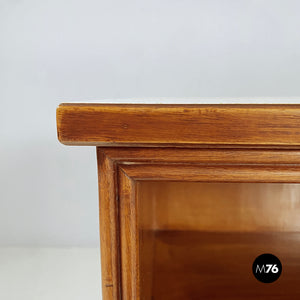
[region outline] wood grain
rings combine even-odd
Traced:
[[[101,252],[102,287],[102,291],[103,299],[108,300],[117,300],[121,299],[120,261],[119,247],[119,230],[118,211],[116,187],[117,188],[115,167],[114,163],[103,152],[99,151],[97,152],[98,164],[98,173],[99,195],[100,232]]]
[[[169,300],[198,299],[296,299],[300,296],[299,278],[300,272],[300,223],[299,219],[300,205],[300,184],[262,183],[215,183],[152,181],[137,181],[137,195],[140,235],[140,265],[141,299]],[[255,257],[263,253],[272,253],[279,257],[283,265],[283,273],[277,282],[267,286],[257,281],[252,274],[251,267]]]
[[[136,147],[104,147],[99,149],[112,160],[118,163],[122,162],[126,162],[130,163],[135,162],[144,162],[149,164],[154,163],[188,163],[197,164],[201,163],[208,164],[260,164],[264,165],[283,164],[300,164],[300,150],[294,149],[239,149],[235,148],[231,149],[224,148],[214,149],[199,148],[195,149],[191,148],[178,148],[170,147],[166,148],[156,147],[152,148]]]
[[[239,233],[188,231],[156,231],[155,247],[153,299],[158,300],[180,300],[187,299],[191,300],[206,299],[239,300],[243,299],[250,300],[256,299],[261,300],[296,300],[300,298],[300,287],[299,283],[300,269],[300,258],[299,254],[300,242],[300,233]],[[263,284],[255,279],[251,270],[253,261],[258,255],[269,252],[276,253],[283,265],[283,270],[280,278],[272,284]]]
[[[280,183],[219,183],[196,182],[148,181],[140,181],[136,183],[138,188],[139,218],[139,225],[140,229],[149,230],[169,230],[212,231],[227,232],[231,231],[242,232],[300,232],[300,184]],[[149,235],[148,239],[152,239]]]
[[[69,145],[97,145],[99,181],[102,288],[104,300],[233,299],[300,299],[300,291],[297,282],[300,264],[299,253],[300,242],[298,215],[299,205],[298,194],[300,179],[300,105],[131,105],[61,104],[57,110],[57,128],[59,141]],[[280,255],[284,266],[282,278],[273,285],[274,289],[264,287],[254,279],[247,265],[262,251],[268,250]],[[226,272],[230,264],[236,266],[235,271]],[[238,192],[244,189],[247,193],[241,198]],[[261,188],[249,188],[249,185],[261,185]],[[215,185],[213,189],[203,187],[208,184]]]
[[[265,146],[300,146],[300,105],[131,105],[61,104],[57,110],[57,121],[58,137],[61,142],[68,145],[108,145],[116,146],[125,145],[129,146],[154,145],[166,146],[175,145],[206,145]]]
[[[200,164],[139,164],[120,164],[120,168],[130,177],[135,180],[158,180],[181,181],[215,182],[271,182],[294,183],[300,183],[300,165],[272,165],[274,166],[266,165],[218,165],[208,164],[206,165]]]
[[[130,300],[134,299],[139,300],[140,296],[139,253],[139,235],[137,217],[138,219],[138,212],[136,197],[136,189],[135,182],[130,179],[120,168],[118,172],[119,184],[119,204],[120,208],[119,212],[120,232],[120,241],[121,265],[122,287],[122,299],[126,300]]]
[[[122,299],[161,299],[169,293],[177,299],[183,299],[188,292],[195,299],[202,293],[199,289],[194,290],[197,281],[202,275],[198,273],[179,273],[159,275],[160,264],[155,257],[156,247],[160,244],[156,240],[156,232],[167,229],[170,233],[178,231],[201,233],[210,229],[220,233],[223,229],[217,225],[224,224],[224,220],[217,217],[218,210],[209,212],[206,216],[189,218],[190,212],[201,215],[211,206],[206,207],[186,192],[188,199],[179,195],[183,195],[178,186],[200,185],[195,187],[193,194],[200,195],[204,192],[200,187],[207,182],[216,185],[227,182],[240,182],[231,184],[238,186],[258,182],[269,187],[267,194],[263,187],[261,193],[256,195],[254,201],[251,201],[251,193],[246,194],[250,200],[243,205],[235,196],[228,198],[229,207],[219,205],[221,215],[227,209],[226,216],[239,211],[247,211],[247,203],[251,210],[264,218],[262,207],[268,207],[268,213],[272,212],[271,217],[264,222],[254,225],[252,216],[248,214],[241,224],[233,215],[228,224],[227,230],[239,227],[241,233],[251,232],[259,234],[270,230],[279,234],[284,231],[289,234],[293,230],[297,233],[298,223],[290,219],[288,223],[285,216],[297,218],[297,200],[292,201],[288,186],[299,186],[290,182],[300,182],[300,150],[264,149],[189,149],[167,148],[125,148],[98,148],[100,188],[100,198],[108,200],[100,201],[102,246],[104,268],[110,268],[115,271],[110,274],[114,286],[119,287]],[[287,188],[285,197],[272,188],[272,182],[282,183]],[[174,291],[174,281],[178,285],[180,280],[183,280],[182,293]],[[118,299],[112,293],[104,292],[104,300]],[[232,249],[238,249],[240,245],[232,243]],[[218,193],[225,197],[224,189]],[[159,180],[156,185],[152,184],[154,180]],[[233,204],[234,199],[238,200],[237,205]],[[211,208],[217,206],[212,201]],[[152,193],[160,186],[156,194]],[[295,207],[289,213],[289,207]],[[276,299],[283,299],[279,295]],[[187,258],[183,265],[188,263]],[[191,253],[190,258],[195,259]],[[173,251],[171,247],[168,251]],[[166,202],[171,197],[170,201]]]

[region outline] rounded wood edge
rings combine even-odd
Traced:
[[[232,147],[241,148],[246,147],[287,148],[300,148],[300,130],[298,126],[300,119],[300,105],[294,104],[193,104],[186,105],[182,104],[119,104],[63,103],[56,108],[57,135],[59,142],[65,145],[87,146],[130,147]],[[161,135],[157,134],[161,128],[156,128],[160,120],[168,127],[170,135],[165,131]],[[236,127],[240,126],[239,121],[245,121],[240,133],[245,132],[245,136],[237,136],[237,131],[232,125],[236,122]],[[180,131],[187,128],[190,118],[192,135],[187,136],[185,131],[181,136]],[[203,131],[204,127],[208,134],[200,136],[197,130]],[[218,130],[223,130],[224,134],[209,134]],[[150,120],[149,125],[143,120],[143,115]],[[223,129],[220,122],[223,116],[225,116]],[[214,118],[219,118],[218,124],[214,124]],[[204,123],[201,119],[202,115],[207,118]],[[248,125],[245,120],[249,118]],[[196,122],[200,120],[199,127]],[[201,115],[198,119],[197,114]]]

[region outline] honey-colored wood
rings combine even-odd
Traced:
[[[156,231],[155,252],[153,295],[153,299],[158,300],[206,299],[237,300],[245,299],[250,300],[256,299],[261,300],[269,299],[276,300],[296,300],[300,298],[299,276],[300,260],[299,252],[300,244],[300,232],[286,233],[266,232],[254,233],[183,231]],[[252,273],[252,263],[258,254],[267,252],[276,253],[283,265],[282,275],[276,282],[269,284],[264,284],[256,280]]]
[[[300,232],[300,184],[280,183],[251,183],[197,182],[190,182],[182,181],[178,182],[166,181],[137,181],[137,195],[139,206],[139,226],[141,230],[182,230],[186,231],[227,232],[233,231],[238,232]],[[152,206],[151,210],[148,208]]]
[[[57,110],[58,137],[62,143],[72,145],[96,145],[99,175],[100,223],[102,278],[103,300],[215,299],[298,299],[300,294],[297,282],[300,274],[299,237],[300,231],[298,223],[300,179],[300,105],[121,105],[63,104]],[[281,258],[284,269],[281,277],[275,284],[265,285],[258,282],[251,273],[251,265],[254,259],[260,252],[272,251]],[[225,270],[232,264],[237,267],[227,276]]]
[[[145,282],[141,294],[141,299],[277,299],[297,299],[300,295],[298,280],[300,273],[300,258],[298,254],[300,243],[300,222],[299,218],[300,210],[300,184],[264,183],[217,183],[150,181],[139,181],[137,185],[137,198],[139,210],[139,220],[140,236],[145,237],[140,239],[140,267],[141,281],[148,281],[148,286]],[[251,272],[252,263],[257,255],[268,252],[276,254],[282,260],[284,276],[270,287],[257,282]],[[154,207],[150,210],[146,211],[150,204]],[[146,261],[148,268],[144,267]],[[147,289],[150,284],[152,289]]]
[[[204,213],[204,204],[197,206],[197,198],[184,199],[175,187],[179,185],[201,185],[201,182],[209,182],[216,185],[220,182],[240,182],[229,184],[239,186],[250,182],[262,185],[266,182],[266,186],[261,188],[260,194],[252,194],[255,199],[251,203],[251,193],[238,205],[234,205],[234,200],[237,196],[230,200],[230,194],[219,192],[219,197],[228,197],[228,206],[223,202],[225,214],[236,213],[243,210],[248,219],[243,219],[243,223],[234,218],[227,225],[227,231],[239,225],[236,231],[241,233],[286,232],[298,232],[297,214],[299,185],[290,182],[300,183],[299,164],[299,150],[232,150],[220,149],[212,151],[204,149],[180,149],[180,155],[175,154],[179,149],[160,149],[98,148],[98,155],[109,156],[109,161],[113,162],[119,174],[117,184],[119,199],[119,220],[120,240],[119,257],[122,275],[120,281],[123,299],[164,299],[159,294],[167,293],[168,289],[173,292],[173,288],[175,277],[168,277],[165,281],[160,279],[157,267],[156,247],[160,247],[157,241],[157,233],[168,230],[170,234],[177,231],[196,232],[201,236],[201,232],[220,232],[216,224],[223,224],[224,218],[215,213],[215,217],[211,220],[211,214],[216,203],[206,207],[206,211],[210,206],[210,213],[200,221],[196,217],[201,218],[201,212]],[[181,299],[182,294],[190,293],[192,299],[196,299],[200,295],[201,285],[197,284],[198,289],[192,291],[193,285],[189,285],[189,281],[187,276],[182,293],[177,290],[177,299]],[[249,210],[253,210],[264,218],[266,217],[260,209],[266,207],[270,215],[266,223],[254,223],[247,211],[247,202]],[[296,187],[293,197],[294,201],[289,200],[290,194],[289,186]],[[254,155],[250,155],[250,151],[255,151],[259,163],[255,164]],[[281,184],[280,190],[272,189],[274,184]],[[198,187],[194,186],[194,192],[203,193]],[[186,218],[191,212],[195,213],[194,218]],[[259,252],[261,248],[253,247],[252,252]],[[194,259],[193,253],[183,260]],[[193,275],[196,279],[201,277],[201,272]],[[279,191],[285,189],[286,194],[279,195]],[[159,181],[153,186],[153,178]],[[218,214],[222,215],[222,205]],[[290,223],[285,221],[288,215]],[[239,249],[240,245],[231,246]],[[238,155],[234,155],[234,151],[238,151]],[[160,187],[154,195],[153,191]],[[259,192],[254,188],[251,192]],[[169,201],[166,197],[173,197]],[[179,278],[184,277],[183,272]],[[178,244],[181,238],[179,234]],[[174,180],[182,183],[172,182]],[[296,245],[291,247],[295,249]]]
[[[112,160],[102,152],[98,150],[98,169],[99,187],[100,229],[101,255],[102,283],[102,289],[103,299],[113,299],[117,300],[121,299],[120,263],[119,248],[119,232],[118,209],[116,175],[115,166]]]
[[[155,164],[160,163],[175,163],[208,164],[226,164],[239,165],[244,164],[255,165],[260,164],[264,165],[281,164],[300,164],[300,149],[252,149],[237,149],[239,148],[229,149],[224,148],[216,149],[211,149],[176,148],[164,148],[158,147],[152,148],[134,147],[136,148],[120,147],[102,147],[100,151],[104,153],[112,160],[118,162],[128,162],[132,163],[141,162],[151,163]]]
[[[61,104],[57,110],[57,117],[58,137],[61,142],[68,145],[110,145],[114,146],[127,145],[131,146],[138,145],[158,145],[162,146],[173,145],[196,145],[275,146],[300,146],[299,124],[300,116],[300,105],[146,105],[70,104]]]
[[[212,182],[216,181],[229,182],[273,182],[300,183],[300,165],[276,165],[272,166],[266,165],[226,165],[212,165],[194,164],[190,165],[184,164],[174,164],[170,165],[162,164],[130,164],[128,165],[122,165],[122,169],[127,175],[135,180],[154,180],[193,181]]]
[[[120,217],[119,221],[120,223],[120,244],[121,266],[122,284],[121,282],[122,290],[122,299],[126,300],[135,299],[139,299],[140,292],[139,259],[139,242],[137,216],[137,205],[135,187],[134,182],[119,168],[119,195]]]

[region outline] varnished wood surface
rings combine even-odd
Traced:
[[[158,230],[223,231],[228,232],[232,231],[239,232],[264,232],[268,231],[277,232],[300,232],[300,184],[272,183],[214,183],[192,182],[148,181],[141,181],[137,183],[137,194],[139,206],[139,228],[144,229]]]
[[[200,186],[192,188],[188,185],[218,184],[247,185],[256,183],[268,186],[265,199],[263,188],[259,191],[251,189],[244,203],[236,195],[230,201],[230,192],[224,194],[230,204],[227,208],[224,202],[223,207],[231,221],[223,228],[232,233],[266,233],[277,232],[281,237],[281,233],[297,233],[297,210],[298,210],[297,191],[289,191],[289,186],[297,186],[289,182],[300,182],[299,169],[299,151],[282,149],[207,149],[149,148],[127,148],[98,148],[100,195],[100,207],[102,262],[103,273],[107,275],[103,279],[103,299],[108,300],[123,299],[152,300],[155,285],[156,297],[160,299],[157,293],[165,295],[168,289],[172,292],[174,286],[180,285],[180,279],[185,278],[183,289],[185,295],[176,294],[177,299],[191,299],[186,296],[189,291],[193,296],[193,278],[199,278],[197,273],[173,273],[174,277],[154,279],[160,267],[154,271],[155,253],[154,249],[158,243],[155,237],[157,232],[167,229],[171,232],[204,232],[210,229],[222,234],[223,218],[218,218],[222,213],[222,205],[206,191],[206,198],[215,199],[211,205],[198,202],[196,198],[202,194]],[[262,222],[248,214],[239,232],[233,232],[234,223],[239,223],[238,216],[231,215],[242,212],[247,213],[247,208],[267,219]],[[282,186],[284,200],[280,196],[280,190],[271,188],[272,182]],[[271,216],[278,217],[278,222],[263,214],[263,207],[267,208]],[[148,190],[139,190],[140,184],[148,186]],[[203,222],[197,221],[206,210],[207,215],[203,215]],[[155,186],[149,181],[158,178]],[[281,293],[277,298],[273,295],[271,299],[282,299]],[[190,244],[191,248],[198,247],[196,239],[194,245]],[[287,221],[283,214],[293,218]],[[238,249],[239,245],[233,243],[232,247]],[[177,184],[186,187],[177,189]],[[188,192],[195,193],[194,199]],[[165,286],[157,286],[158,281]],[[250,197],[255,197],[252,204]],[[232,181],[238,183],[224,183]],[[219,197],[223,194],[218,191]]]
[[[101,248],[101,262],[102,284],[102,294],[104,300],[117,300],[121,299],[121,277],[119,249],[120,248],[119,237],[119,227],[117,198],[116,187],[117,183],[116,168],[112,161],[102,152],[97,152],[98,166],[98,173],[99,195],[100,234]]]
[[[244,164],[259,164],[263,165],[286,164],[300,164],[300,150],[294,149],[239,149],[235,148],[231,149],[223,148],[218,149],[208,148],[179,148],[169,147],[165,148],[157,147],[153,148],[137,147],[104,147],[102,148],[98,148],[98,152],[104,153],[104,154],[117,163],[123,162],[128,163],[143,162],[149,164],[166,163],[177,164],[182,163],[201,164],[235,164],[239,165]]]
[[[136,105],[61,104],[57,110],[57,120],[58,138],[62,143],[70,145],[108,145],[116,146],[125,145],[129,146],[154,145],[166,146],[175,145],[226,145],[245,146],[278,146],[287,147],[300,146],[300,132],[299,128],[300,118],[300,105],[164,105]]]
[[[247,199],[242,200],[233,192],[224,192],[224,199],[212,197],[213,191],[202,193],[213,201],[205,204],[197,199],[201,194],[200,184],[250,184],[257,182],[270,186],[272,182],[284,186],[300,182],[300,105],[122,105],[64,104],[57,109],[57,125],[59,141],[69,145],[94,145],[103,147],[97,149],[99,178],[101,249],[103,300],[200,299],[299,299],[299,289],[293,278],[299,278],[299,224],[297,217],[299,202],[288,189],[281,195],[277,189],[268,188],[264,198],[263,188],[257,195],[250,190]],[[273,291],[269,288],[262,288],[248,269],[245,277],[246,263],[252,262],[260,250],[264,252],[268,244],[268,251],[278,255],[283,262],[284,270]],[[158,193],[139,191],[139,183],[152,185],[149,181],[157,180]],[[199,186],[193,187],[195,196],[183,197],[187,190],[174,187],[178,183],[188,186],[196,181]],[[224,276],[229,263],[237,266],[236,271]],[[227,215],[230,221],[222,216],[222,211]],[[264,215],[265,208],[270,215]],[[204,275],[201,268],[207,271]]]
[[[198,164],[126,164],[119,166],[127,175],[135,180],[161,180],[184,181],[215,182],[275,182],[300,183],[300,165],[236,165],[219,165],[209,164],[205,165],[201,164],[197,165]]]
[[[120,241],[120,246],[119,250],[121,263],[121,299],[124,300],[139,299],[140,291],[139,245],[139,233],[137,220],[138,216],[138,210],[136,198],[135,183],[120,169],[118,173],[119,185],[119,209]]]
[[[274,232],[266,233],[239,233],[188,231],[157,231],[155,237],[153,284],[152,300],[181,300],[185,299],[194,300],[207,299],[222,300],[240,300],[244,299],[273,300],[295,300],[300,299],[300,259],[299,255],[300,243],[300,233],[278,233]],[[257,281],[252,273],[252,264],[257,256],[264,253],[274,253],[282,261],[283,269],[280,279],[270,284],[265,284]]]
[[[198,182],[138,181],[136,191],[139,237],[140,299],[147,300],[220,299],[272,299],[276,300],[295,299],[300,296],[300,255],[300,184],[264,183],[206,183]],[[271,253],[279,257],[283,266],[283,273],[278,281],[269,285],[258,282],[254,277],[251,269],[254,259],[262,253]]]

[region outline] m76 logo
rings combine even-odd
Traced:
[[[269,253],[265,253],[258,256],[254,261],[252,265],[252,271],[255,278],[259,281],[265,283],[271,283],[277,280],[280,276],[282,272],[282,265],[279,259],[279,258],[274,255]]]
[[[277,266],[277,264],[266,264],[264,265],[260,265],[262,266],[257,265],[256,268],[256,273],[266,273],[266,274],[270,272],[271,272],[275,274],[279,272],[279,270]]]

